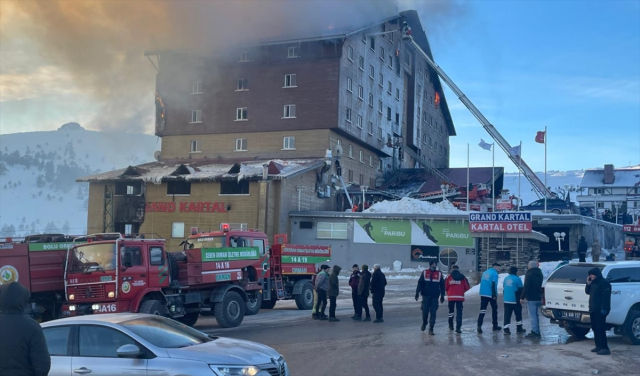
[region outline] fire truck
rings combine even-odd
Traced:
[[[165,252],[165,239],[139,236],[128,238],[118,234],[97,234],[78,239],[87,241],[71,248],[67,253],[65,272],[65,290],[68,303],[61,312],[66,316],[120,312],[140,312],[170,317],[191,326],[196,323],[200,315],[214,316],[219,325],[226,328],[239,326],[245,315],[255,314],[262,308],[273,308],[278,300],[295,299],[298,309],[311,309],[313,302],[312,278],[316,270],[315,264],[328,261],[331,255],[330,247],[286,244],[286,234],[274,236],[276,244],[269,246],[267,235],[261,231],[232,229],[228,224],[221,224],[220,231],[193,234],[183,242],[184,250],[177,252]]]
[[[0,241],[0,285],[15,282],[20,283],[30,291],[31,295],[30,305],[32,317],[39,321],[44,321],[59,318],[65,295],[64,286],[64,270],[65,258],[68,248],[72,246],[74,237],[66,236],[62,234],[43,234],[39,235],[30,235],[19,241],[9,238]]]
[[[640,259],[640,223],[636,225],[623,225],[624,242],[625,260],[635,260]]]

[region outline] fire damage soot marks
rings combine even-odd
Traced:
[[[525,212],[520,213],[473,213],[469,215],[469,227],[471,232],[491,232],[514,233],[526,233],[532,231],[532,224],[531,213]]]

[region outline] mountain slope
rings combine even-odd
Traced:
[[[547,176],[547,186],[551,188],[552,191],[559,192],[559,188],[572,187],[576,188],[580,186],[585,170],[576,170],[572,171],[548,171]],[[531,185],[524,175],[521,175],[520,180],[520,196],[522,199],[524,206],[538,199],[538,197],[533,190]],[[510,193],[518,196],[518,173],[504,173],[504,189],[508,189]],[[536,174],[543,183],[544,181],[544,172],[537,172]],[[576,202],[575,198],[576,192],[571,192],[571,200]]]

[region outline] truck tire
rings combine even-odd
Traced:
[[[275,306],[277,301],[275,293],[275,291],[272,291],[270,300],[264,300],[263,298],[261,305],[261,309],[273,309]]]
[[[589,332],[590,330],[589,328],[575,327],[565,327],[565,331],[571,336],[581,339],[585,337]]]
[[[640,345],[640,311],[633,310],[629,312],[629,313],[625,321],[624,326],[622,333],[622,337],[624,342],[631,345]]]
[[[160,301],[151,299],[143,301],[139,308],[138,313],[144,313],[154,315],[164,316],[165,309],[163,305]]]
[[[165,252],[166,254],[166,259],[167,259],[170,278],[170,281],[178,281],[179,277],[179,268],[177,260],[177,255],[171,252]]]
[[[228,291],[224,296],[221,303],[216,303],[214,308],[216,320],[221,327],[226,328],[236,327],[240,325],[244,318],[246,305],[241,296],[236,292],[232,291]]]
[[[296,295],[295,298],[296,305],[299,310],[309,310],[313,308],[314,298],[313,290],[313,286],[310,282],[303,285],[300,294]]]
[[[199,313],[197,312],[186,313],[183,317],[177,318],[176,317],[176,321],[178,321],[186,325],[191,327],[195,325],[199,317]]]
[[[257,314],[261,308],[262,302],[262,293],[258,291],[257,291],[252,295],[248,295],[248,301],[246,302],[245,313],[248,316]]]

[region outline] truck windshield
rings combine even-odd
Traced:
[[[226,246],[226,239],[223,235],[218,237],[206,237],[194,239],[190,240],[194,244],[194,248],[221,248]]]
[[[108,243],[104,244],[88,244],[74,248],[70,260],[69,273],[75,273],[79,272],[106,271],[115,270],[116,266],[116,247],[115,243]]]

